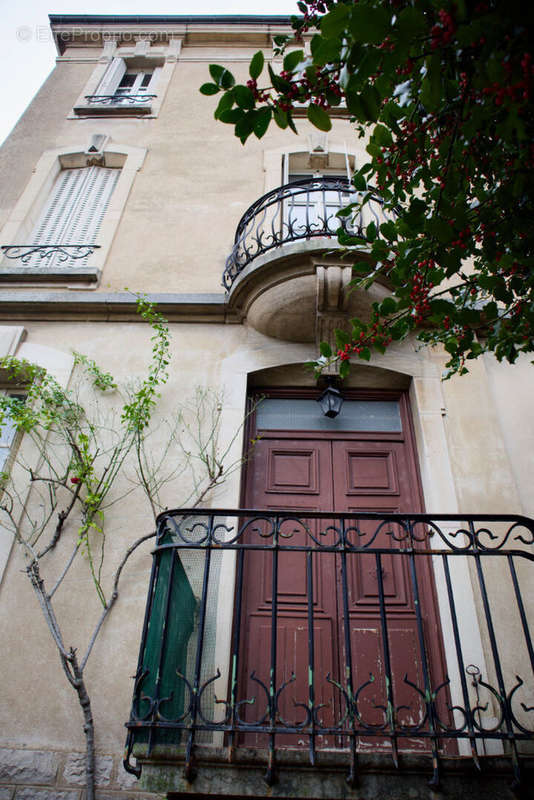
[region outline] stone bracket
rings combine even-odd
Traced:
[[[352,270],[351,266],[327,265],[316,265],[317,302],[315,331],[317,348],[323,342],[328,342],[334,351],[336,349],[335,334],[335,329],[348,329],[349,323],[347,308],[350,282],[352,277]],[[336,375],[338,371],[338,365],[333,365],[325,369],[325,374]]]

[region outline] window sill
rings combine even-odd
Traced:
[[[123,104],[111,105],[101,103],[97,103],[78,105],[73,108],[74,115],[79,116],[144,116],[153,114],[152,103],[148,102],[147,103],[127,105]]]
[[[34,267],[8,267],[0,266],[0,283],[60,284],[64,285],[76,283],[96,283],[100,280],[101,271],[95,267],[82,267],[68,268],[56,267],[49,269],[37,269]]]

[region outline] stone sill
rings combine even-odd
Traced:
[[[21,284],[26,284],[30,283],[35,284],[59,284],[67,285],[75,283],[99,283],[101,272],[97,267],[68,268],[55,267],[51,269],[44,269],[40,270],[33,268],[0,266],[0,283]]]
[[[142,765],[141,786],[147,791],[168,793],[168,800],[187,797],[234,798],[300,798],[304,800],[415,800],[434,800],[445,797],[449,800],[515,800],[519,797],[529,798],[534,776],[534,757],[524,757],[521,762],[524,779],[523,794],[515,795],[511,788],[512,780],[511,759],[501,756],[480,756],[481,772],[477,770],[471,758],[444,756],[441,760],[442,794],[429,787],[428,782],[432,774],[431,754],[400,753],[400,769],[395,769],[390,753],[358,753],[358,784],[353,789],[346,782],[350,757],[348,751],[317,751],[315,767],[310,765],[308,751],[284,749],[277,750],[275,768],[276,782],[269,787],[264,779],[267,762],[267,752],[253,749],[237,748],[230,762],[230,748],[197,745],[194,750],[194,779],[189,783],[183,775],[184,747],[159,748],[147,758],[145,746],[138,745],[134,750],[138,765]]]
[[[110,106],[96,103],[89,105],[78,105],[73,108],[74,115],[79,116],[86,116],[90,117],[95,116],[101,117],[105,116],[109,116],[113,117],[117,116],[121,117],[144,116],[152,114],[152,104],[124,105]]]

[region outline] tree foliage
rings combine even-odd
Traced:
[[[393,294],[375,307],[372,319],[353,319],[351,334],[339,332],[334,351],[326,342],[318,366],[340,359],[342,375],[348,372],[350,357],[369,359],[373,350],[383,351],[392,342],[415,334],[422,343],[441,344],[449,355],[447,375],[467,372],[466,362],[488,351],[513,364],[520,353],[534,351],[534,153],[532,96],[534,77],[532,52],[534,11],[531,5],[512,0],[302,0],[297,4],[302,16],[292,18],[293,35],[276,37],[275,56],[282,57],[282,70],[266,63],[260,51],[251,59],[247,84],[238,86],[227,68],[210,65],[211,81],[199,89],[205,95],[222,93],[214,117],[233,126],[243,144],[252,133],[261,139],[271,122],[296,131],[295,118],[305,106],[308,119],[319,130],[329,131],[333,116],[346,108],[370,158],[353,174],[354,202],[341,212],[349,224],[339,228],[339,244],[368,254],[354,265],[354,286],[367,288],[376,280],[390,288]],[[378,194],[393,219],[378,225],[368,224],[363,239],[350,234],[350,218]],[[310,36],[310,56],[305,56],[304,40]]]

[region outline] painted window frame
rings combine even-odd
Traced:
[[[181,50],[182,39],[173,39],[165,46],[152,46],[148,40],[142,40],[129,47],[119,47],[113,42],[107,42],[89,80],[75,102],[69,118],[92,117],[157,117],[167,90]],[[110,100],[115,94],[124,75],[128,72],[152,73],[152,78],[145,94],[150,95],[145,102],[130,102]],[[103,98],[102,102],[98,102],[99,95]]]
[[[82,267],[68,267],[57,265],[50,269],[46,267],[27,267],[4,256],[0,261],[0,284],[42,284],[70,286],[83,284],[97,286],[136,174],[141,169],[147,149],[112,143],[108,141],[101,152],[95,155],[86,151],[84,145],[47,151],[40,158],[33,174],[22,195],[10,215],[0,235],[0,244],[6,245],[34,244],[28,239],[48,201],[52,187],[61,170],[89,166],[96,164],[106,167],[119,168],[121,172],[94,242],[97,246]]]

